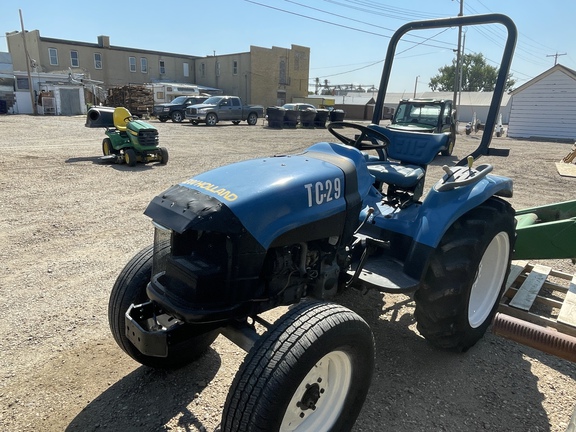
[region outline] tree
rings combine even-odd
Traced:
[[[469,92],[488,91],[493,91],[498,73],[498,69],[487,64],[483,54],[479,53],[477,54],[465,54],[461,56],[462,64],[462,77],[461,81],[462,85],[461,90]],[[454,85],[456,69],[456,60],[454,59],[451,65],[447,65],[439,68],[439,74],[431,78],[428,85],[432,91],[454,91]],[[516,81],[513,79],[511,74],[508,74],[505,90],[511,90]]]

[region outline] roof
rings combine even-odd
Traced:
[[[576,80],[576,71],[575,71],[560,64],[556,64],[551,68],[539,75],[524,84],[516,89],[511,93],[512,96],[520,92],[521,92],[552,74],[558,71],[564,73],[572,79]]]

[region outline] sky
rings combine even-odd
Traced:
[[[239,53],[250,51],[250,46],[290,48],[292,44],[310,47],[310,90],[314,89],[315,80],[331,85],[378,86],[389,40],[395,30],[410,21],[458,16],[461,1],[464,15],[499,13],[507,15],[514,21],[518,30],[518,40],[511,71],[517,87],[552,67],[556,62],[576,70],[576,52],[572,49],[576,38],[576,2],[561,0],[549,0],[545,3],[522,0],[414,0],[407,2],[380,0],[238,0],[201,1],[194,0],[163,4],[157,1],[121,2],[106,0],[79,4],[60,0],[0,0],[0,52],[8,52],[5,33],[21,29],[20,12],[26,30],[39,30],[41,36],[96,44],[98,35],[109,35],[111,45],[199,56]],[[429,90],[428,83],[441,67],[452,64],[457,46],[458,29],[411,32],[399,43],[388,91],[410,94]],[[507,31],[502,25],[464,28],[462,41],[465,54],[482,53],[491,66],[499,67]]]

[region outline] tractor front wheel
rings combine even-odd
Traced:
[[[137,157],[135,151],[130,148],[125,150],[124,155],[124,160],[127,165],[131,167],[135,166],[137,162]]]
[[[160,154],[160,164],[165,165],[168,163],[169,157],[168,151],[165,147],[161,147],[159,148]]]
[[[415,293],[417,329],[430,342],[437,347],[462,352],[473,346],[484,334],[496,313],[510,267],[512,251],[515,239],[514,211],[509,203],[497,198],[491,198],[458,219],[448,230],[433,254],[422,287]]]
[[[351,430],[362,407],[370,385],[374,366],[374,342],[371,330],[365,321],[351,310],[337,304],[314,302],[302,302],[282,317],[258,340],[245,359],[233,382],[225,404],[222,422],[222,432],[268,431],[312,431],[319,432]]]
[[[112,289],[109,301],[108,310],[109,325],[114,338],[120,348],[136,361],[144,365],[156,368],[172,368],[185,365],[200,357],[208,348],[218,335],[217,331],[210,331],[169,346],[168,357],[155,357],[142,354],[130,341],[125,335],[126,327],[125,313],[131,304],[140,304],[149,300],[146,293],[146,288],[151,279],[154,249],[152,244],[138,252],[126,265],[119,275]],[[164,246],[159,249],[158,254],[165,254],[169,252],[170,245],[167,241]]]

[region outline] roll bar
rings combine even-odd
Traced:
[[[410,22],[400,27],[393,35],[389,43],[382,74],[376,104],[373,115],[372,123],[379,124],[381,117],[397,44],[402,36],[410,31],[428,29],[491,24],[502,24],[508,29],[508,36],[502,56],[501,63],[482,137],[478,148],[457,163],[457,165],[465,165],[469,155],[476,159],[482,155],[508,155],[508,150],[489,149],[496,121],[503,96],[517,38],[517,30],[515,24],[508,16],[501,14],[482,14],[448,18]]]

